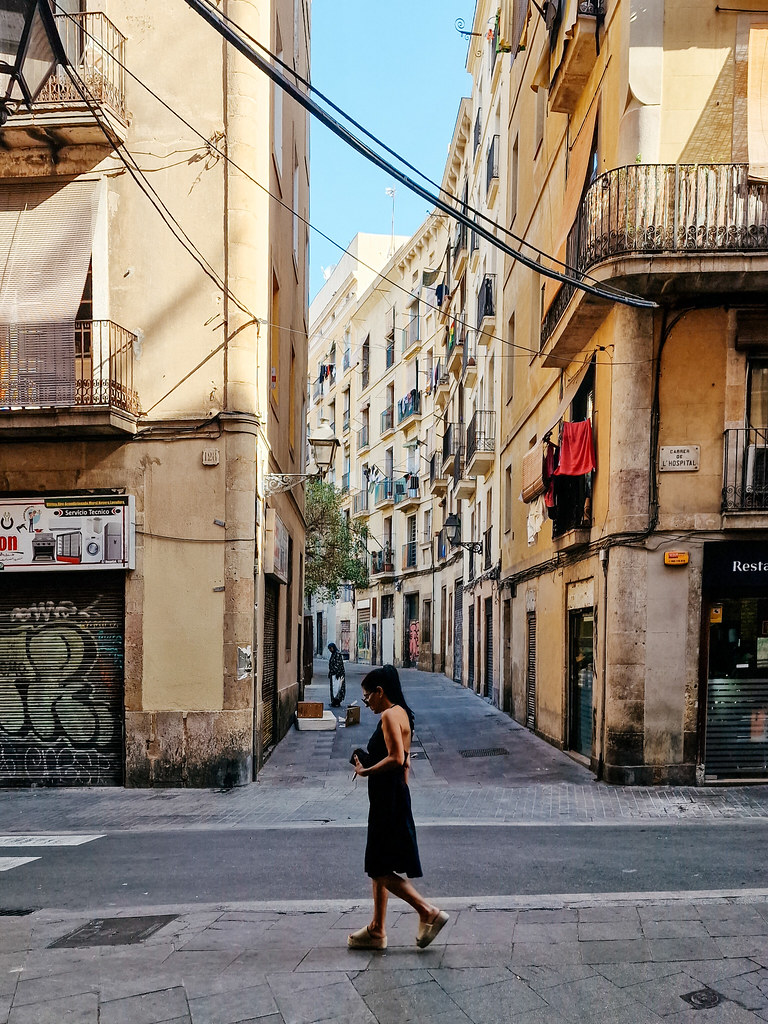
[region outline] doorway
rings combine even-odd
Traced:
[[[568,745],[570,749],[587,758],[591,758],[593,741],[594,613],[593,609],[581,609],[569,612],[569,730]]]

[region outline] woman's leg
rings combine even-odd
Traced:
[[[373,916],[369,931],[376,936],[384,936],[386,933],[386,917],[388,901],[388,889],[381,878],[372,878],[373,900]]]
[[[439,912],[439,908],[429,902],[422,897],[409,880],[403,878],[393,873],[373,880],[374,885],[378,882],[386,890],[397,896],[416,910],[421,921],[425,923],[432,922]]]

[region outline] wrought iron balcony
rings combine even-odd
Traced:
[[[444,471],[449,471],[452,467],[453,461],[460,447],[461,426],[457,423],[452,423],[447,425],[443,436],[442,457],[442,466]]]
[[[442,454],[436,451],[432,453],[430,460],[430,489],[432,494],[444,494],[447,487],[447,479],[443,469],[443,463]]]
[[[578,274],[584,274],[597,264],[624,256],[768,253],[768,184],[749,181],[747,164],[697,164],[693,165],[633,165],[609,171],[599,176],[587,191],[567,240],[566,262]],[[542,323],[541,342],[543,348],[553,334],[576,290],[572,285],[562,285]],[[692,274],[699,270],[698,264],[692,264]]]
[[[382,435],[386,434],[394,429],[394,406],[389,406],[382,411],[380,419],[380,431]]]
[[[452,272],[453,276],[457,281],[461,276],[466,265],[467,253],[468,231],[466,224],[462,222],[457,222],[454,239],[452,267]]]
[[[405,353],[420,340],[420,318],[418,312],[412,315],[408,323],[407,327],[403,329],[402,336],[402,352]]]
[[[369,427],[366,423],[357,431],[357,448],[359,451],[368,447],[370,443],[369,438]]]
[[[348,495],[350,488],[350,474],[351,473],[347,472],[342,475],[341,490],[342,495]]]
[[[466,457],[468,470],[475,473],[480,472],[485,473],[492,467],[495,456],[495,411],[475,410],[467,430],[467,436]]]
[[[386,542],[382,549],[371,553],[371,576],[377,576],[394,573],[394,567],[393,552],[390,544]]]
[[[471,332],[467,332],[463,347],[462,360],[462,384],[466,387],[472,387],[476,381],[477,377],[477,366],[475,341],[471,336]]]
[[[394,499],[394,504],[399,507],[401,511],[406,511],[419,503],[420,499],[420,483],[418,475],[414,474],[407,474],[403,477],[395,480]]]
[[[392,478],[385,478],[377,483],[374,488],[374,503],[376,507],[380,507],[389,504],[393,503],[394,497],[394,482]]]
[[[482,330],[485,319],[493,320],[495,316],[496,303],[495,305],[496,274],[486,274],[483,279],[477,297],[477,319],[476,324],[478,331]]]
[[[406,419],[411,416],[420,414],[421,410],[421,393],[414,388],[407,396],[397,402],[398,420],[398,424],[402,423]]]
[[[494,135],[488,150],[486,166],[486,194],[489,202],[492,191],[498,186],[499,172],[499,159],[500,135]]]
[[[355,493],[353,497],[353,513],[355,516],[367,514],[369,510],[369,493],[367,488]]]
[[[36,427],[28,415],[55,409],[59,415],[57,424],[109,432],[113,429],[134,431],[140,405],[133,378],[133,354],[136,336],[111,321],[82,320],[73,324],[22,324],[0,327],[0,423],[4,430],[8,425],[7,414],[24,413],[31,430]]]
[[[722,512],[747,512],[751,511],[768,512],[768,427],[727,429],[724,438],[724,467],[722,501]]]

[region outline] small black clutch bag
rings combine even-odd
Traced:
[[[365,769],[370,766],[370,755],[366,749],[358,747],[352,753],[349,763],[354,765],[355,755],[359,760]]]

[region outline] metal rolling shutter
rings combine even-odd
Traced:
[[[0,597],[0,786],[47,785],[53,786],[120,785],[123,780],[124,637],[124,576],[120,574],[47,572],[15,576],[4,581]]]
[[[261,697],[262,701],[262,725],[261,729],[262,747],[264,751],[273,744],[274,739],[277,690],[278,616],[279,586],[266,580],[265,587],[264,635],[263,673]]]
[[[475,678],[475,606],[473,600],[468,607],[468,686],[473,687]]]
[[[485,697],[493,698],[493,622],[492,599],[486,599],[485,604],[486,646],[485,673]]]
[[[536,695],[536,612],[527,612],[527,663],[526,686],[526,726],[531,729],[535,728]]]
[[[463,584],[460,582],[456,584],[454,600],[454,627],[453,650],[454,659],[453,674],[454,681],[461,683],[463,680]]]
[[[711,678],[708,682],[708,698],[705,755],[705,774],[723,777],[761,777],[768,774],[768,685],[764,679]]]

